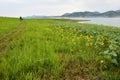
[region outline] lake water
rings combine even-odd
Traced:
[[[89,21],[84,21],[79,23],[86,23],[97,24],[101,24],[113,26],[120,27],[120,18],[70,18],[68,19],[79,20],[91,20]]]

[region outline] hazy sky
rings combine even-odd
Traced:
[[[71,12],[88,11],[98,11],[102,12],[110,10],[116,10],[120,9],[120,0],[0,0],[0,16],[13,16],[17,17],[21,16],[38,15],[61,15],[67,12]]]

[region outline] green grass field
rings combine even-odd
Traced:
[[[111,27],[103,25],[84,24],[80,24],[76,22],[68,20],[62,19],[25,19],[21,22],[16,18],[2,18],[1,16],[0,21],[0,80],[120,80],[120,36],[119,38],[120,32],[120,28],[115,27]]]

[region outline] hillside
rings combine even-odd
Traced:
[[[89,12],[91,11],[80,12],[66,13],[61,16],[64,17],[120,17],[120,10],[115,10],[117,11],[110,10],[112,11],[102,12],[104,13],[96,12]]]

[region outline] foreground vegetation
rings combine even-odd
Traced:
[[[27,19],[21,22],[20,23],[18,19],[11,19],[3,18],[5,19],[0,19],[1,20],[3,25],[0,25],[0,31],[2,35],[6,35],[12,32],[13,28],[14,30],[18,30],[21,32],[15,32],[8,36],[6,37],[10,37],[16,34],[16,36],[11,38],[7,41],[7,44],[1,46],[6,46],[1,50],[0,55],[0,79],[3,80],[119,80],[120,78],[119,74],[120,74],[120,41],[120,29],[115,27],[111,27],[103,25],[81,24],[68,20],[56,19]],[[1,41],[5,40],[6,38],[1,37]],[[11,22],[16,22],[12,25]],[[1,45],[3,43],[1,42],[0,42]],[[5,25],[8,24],[8,26]]]

